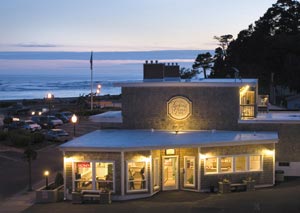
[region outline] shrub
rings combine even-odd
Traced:
[[[27,146],[32,142],[32,138],[30,134],[26,130],[20,129],[15,130],[9,131],[8,136],[11,142],[11,145],[21,147]]]
[[[32,134],[32,139],[33,143],[36,143],[34,144],[38,143],[42,143],[45,139],[45,138],[44,134],[43,134],[39,132],[36,132]]]
[[[2,141],[6,140],[8,136],[8,132],[1,130],[0,131],[0,141]]]
[[[55,187],[57,187],[64,184],[64,179],[62,173],[58,172],[56,175],[55,180]]]

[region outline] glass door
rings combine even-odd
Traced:
[[[184,187],[195,187],[195,157],[193,156],[184,156]]]
[[[165,156],[164,155],[162,164],[163,166],[163,172],[162,170],[163,176],[163,190],[174,190],[178,189],[178,157],[176,156]]]

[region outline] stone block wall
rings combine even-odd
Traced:
[[[123,128],[128,129],[152,129],[175,130],[176,128],[180,130],[208,130],[212,129],[225,130],[232,130],[237,129],[237,124],[239,117],[239,87],[195,87],[183,85],[179,87],[171,86],[173,87],[122,87],[122,106]],[[192,115],[183,121],[172,119],[167,113],[167,103],[171,98],[177,96],[184,96],[192,102]]]
[[[243,131],[274,131],[278,132],[279,140],[279,142],[274,146],[276,147],[275,160],[278,162],[300,162],[300,124],[294,123],[287,124],[287,123],[278,124],[266,123],[254,123],[250,124],[242,123],[244,124],[239,124],[239,126],[238,130]]]
[[[213,174],[209,174],[205,175],[204,172],[205,168],[204,167],[204,159],[201,159],[201,178],[200,176],[201,184],[201,190],[209,190],[210,186],[218,187],[218,182],[223,180],[224,178],[228,179],[233,183],[241,183],[243,179],[250,177],[256,181],[256,185],[272,185],[274,180],[273,181],[274,167],[273,156],[265,155],[264,150],[274,150],[275,146],[274,144],[261,144],[259,145],[249,145],[239,146],[217,147],[213,147],[201,148],[200,153],[204,155],[215,156],[219,156],[247,154],[258,154],[263,155],[263,171],[247,172],[235,173]]]

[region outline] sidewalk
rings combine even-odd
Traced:
[[[44,186],[45,184],[45,180],[43,180],[33,185],[33,191],[27,191],[27,189],[25,189],[22,191],[8,198],[1,202],[0,203],[0,211],[3,212],[8,213],[21,212],[28,208],[29,207],[35,204],[35,190],[40,188]],[[49,177],[49,183],[53,182],[55,177],[54,175]]]

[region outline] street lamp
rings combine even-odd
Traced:
[[[44,170],[44,175],[46,179],[46,189],[48,189],[48,180],[49,172],[47,169],[45,172]]]
[[[101,86],[102,88],[101,84],[98,84],[96,92],[99,97],[98,100],[99,100],[100,108],[101,108],[100,96],[101,90]]]
[[[51,101],[54,96],[52,93],[48,93],[46,98],[47,98],[49,106],[49,114],[50,116],[51,108]]]
[[[74,131],[73,134],[75,138],[75,126],[77,122],[78,119],[76,115],[74,113],[72,117],[71,116],[71,120],[72,122],[74,127],[73,128]]]

